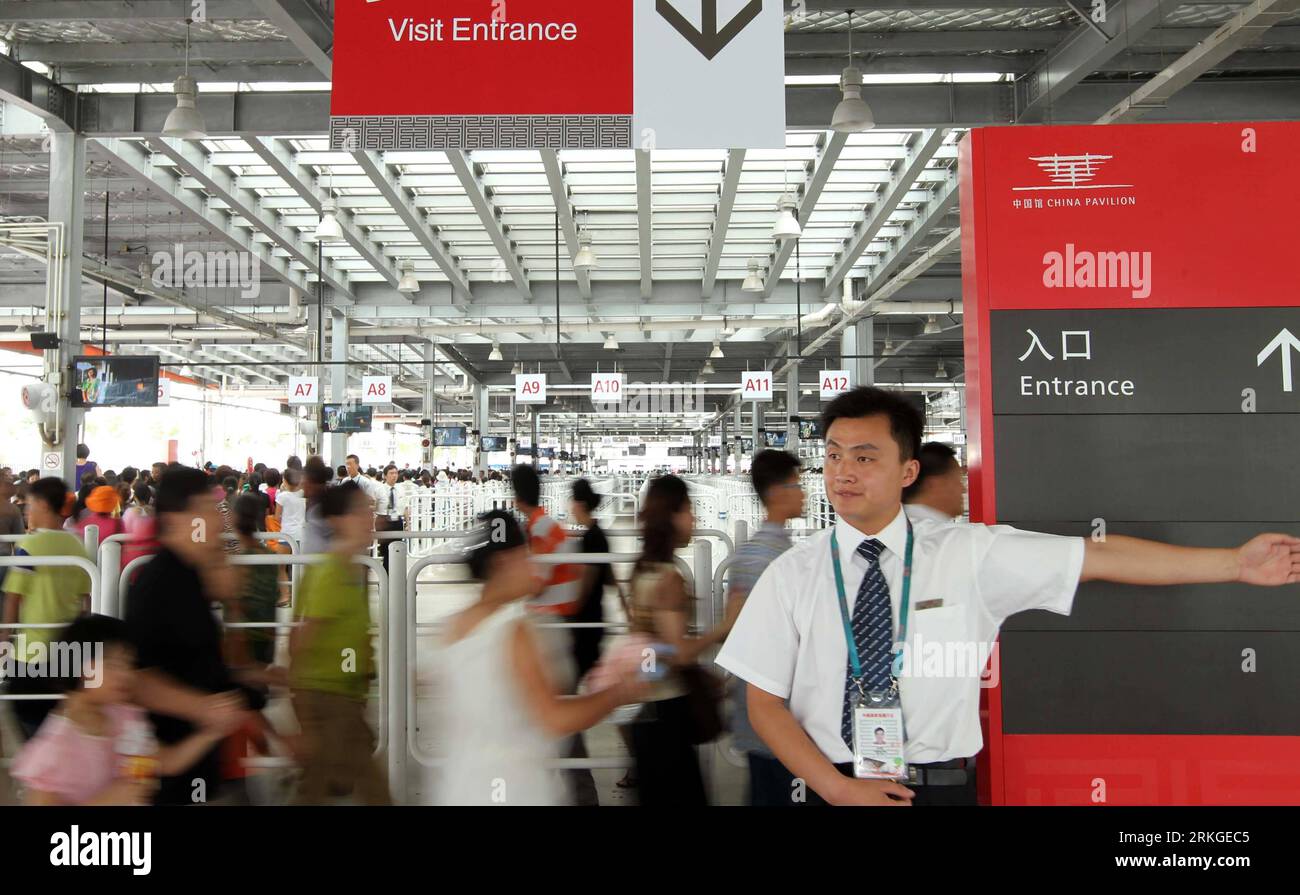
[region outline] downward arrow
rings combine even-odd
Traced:
[[[1257,366],[1261,366],[1267,358],[1275,352],[1280,351],[1282,359],[1282,373],[1283,391],[1288,392],[1293,392],[1292,365],[1291,350],[1300,351],[1300,341],[1288,329],[1284,328],[1259,354],[1257,360]]]
[[[719,32],[717,25],[718,15],[718,0],[702,0],[702,27],[697,29],[667,0],[657,0],[656,7],[657,13],[670,24],[708,60],[712,60],[759,15],[762,9],[762,0],[753,0]]]

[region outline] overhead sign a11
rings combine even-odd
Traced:
[[[773,377],[771,371],[759,371],[743,373],[741,387],[743,401],[771,402],[773,398]]]
[[[392,403],[392,376],[363,376],[363,382],[362,405],[375,405]]]
[[[823,370],[820,374],[820,398],[824,401],[829,400],[852,389],[850,373],[846,370]]]
[[[293,405],[313,405],[319,403],[319,385],[317,377],[297,377],[291,376],[288,380],[288,404]]]
[[[517,404],[545,404],[547,399],[547,379],[545,374],[515,374],[515,399]]]

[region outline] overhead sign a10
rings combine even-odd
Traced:
[[[515,399],[517,404],[545,404],[547,399],[547,381],[546,374],[516,374],[515,381]]]
[[[592,373],[591,378],[591,400],[593,404],[620,404],[624,399],[626,380],[626,373]]]
[[[392,403],[392,376],[363,376],[362,405],[375,405]]]
[[[819,374],[820,380],[820,397],[823,401],[832,399],[848,391],[852,388],[849,370],[824,370]]]
[[[758,372],[747,372],[743,374],[741,383],[742,401],[772,402],[773,398],[773,377],[771,371],[760,371]]]
[[[288,404],[293,405],[313,405],[319,403],[319,385],[317,377],[292,377],[288,378]]]

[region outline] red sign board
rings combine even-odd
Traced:
[[[1291,262],[1300,183],[1286,174],[1300,155],[1300,125],[1293,123],[994,128],[971,131],[960,149],[963,277],[971,521],[1087,537],[1126,534],[1197,546],[1234,546],[1262,531],[1293,532],[1300,483],[1273,454],[1300,439],[1300,397],[1290,368],[1300,350],[1300,292]],[[1158,592],[1092,582],[1079,588],[1070,616],[1015,615],[1002,627],[1000,685],[988,691],[988,729],[980,776],[986,800],[1011,804],[1294,803],[1299,799],[1300,727],[1273,710],[1293,691],[1294,674],[1279,643],[1299,620],[1292,595],[1237,584],[1163,588]],[[1254,664],[1257,649],[1283,664]]]
[[[633,111],[633,9],[631,0],[496,0],[443,0],[433,5],[424,0],[344,0],[336,4],[332,115],[631,115]]]

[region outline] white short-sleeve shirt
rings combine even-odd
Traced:
[[[900,692],[907,737],[907,760],[921,764],[974,756],[982,747],[979,713],[980,676],[1003,620],[1017,612],[1037,608],[1068,615],[1083,567],[1084,540],[1017,530],[1011,527],[948,523],[924,519],[914,521],[914,553],[908,630]],[[840,735],[848,652],[830,558],[830,529],[809,537],[774,561],[758,580],[716,660],[718,664],[745,681],[788,702],[791,712],[824,755],[835,764],[852,761],[852,753]],[[876,536],[885,546],[879,561],[890,590],[897,638],[907,531],[906,515],[902,511]],[[856,547],[869,537],[839,518],[836,523],[849,612],[869,566]]]

